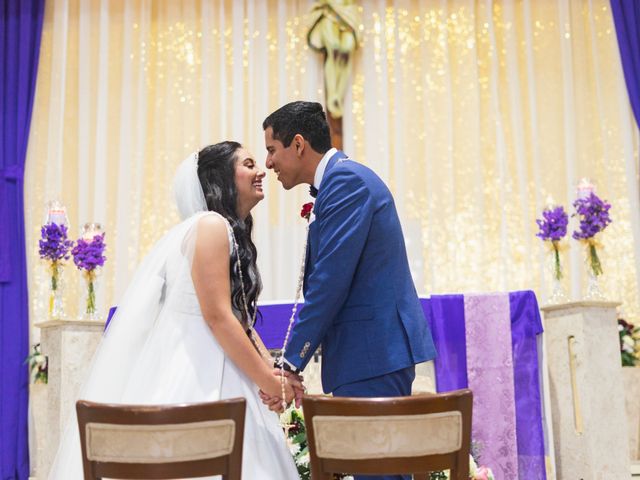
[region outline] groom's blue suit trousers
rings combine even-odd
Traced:
[[[380,376],[340,386],[333,391],[333,395],[337,397],[378,397],[407,396],[411,395],[411,388],[415,375],[415,366],[411,366],[404,369]],[[410,480],[411,476],[396,475],[390,476],[366,476],[356,475],[353,480]]]

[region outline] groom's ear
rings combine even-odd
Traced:
[[[296,134],[293,139],[292,142],[296,151],[297,155],[300,156],[302,155],[305,147],[305,141],[304,137],[300,134]]]

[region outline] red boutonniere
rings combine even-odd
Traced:
[[[308,222],[310,219],[310,217],[314,206],[314,202],[308,202],[303,205],[300,213],[301,217],[306,219]]]

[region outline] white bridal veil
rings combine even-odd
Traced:
[[[206,200],[197,174],[198,160],[198,153],[193,153],[183,161],[179,166],[175,175],[173,188],[176,204],[182,220],[185,220],[196,213],[207,210]]]

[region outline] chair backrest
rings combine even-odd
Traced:
[[[416,478],[427,478],[429,472],[450,469],[452,480],[468,479],[472,413],[472,394],[470,390],[461,390],[442,394],[426,394],[407,397],[383,398],[338,398],[319,396],[304,396],[302,401],[310,454],[311,473],[314,480],[331,479],[333,473],[342,473],[370,475],[399,474],[414,474]]]
[[[108,404],[102,404],[81,400],[76,403],[76,407],[79,427],[85,480],[102,478],[153,479],[187,478],[220,475],[225,480],[241,480],[242,454],[246,401],[242,398],[214,402],[178,405],[157,405],[153,406]]]

